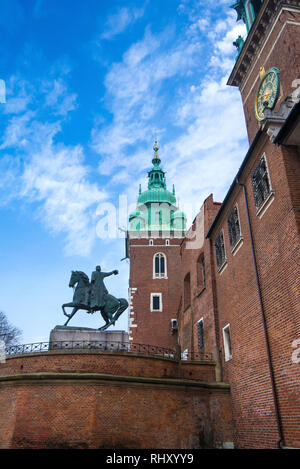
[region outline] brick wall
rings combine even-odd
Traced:
[[[259,123],[255,117],[254,108],[254,104],[257,91],[260,81],[259,73],[260,67],[264,66],[265,71],[273,67],[277,67],[280,71],[281,87],[280,95],[275,108],[276,111],[289,94],[296,90],[292,85],[295,79],[300,79],[300,12],[295,11],[294,7],[291,11],[283,10],[275,23],[270,24],[268,31],[272,33],[264,38],[260,47],[255,55],[253,65],[248,73],[246,83],[242,84],[241,92],[247,126],[249,140],[250,144],[259,128]]]
[[[292,342],[300,336],[300,297],[299,273],[300,259],[299,236],[295,217],[292,170],[289,175],[286,169],[295,166],[295,150],[275,147],[269,140],[261,142],[245,170],[243,178],[246,187],[260,283],[277,389],[285,443],[289,446],[300,447],[300,374],[299,365],[292,363]],[[222,340],[224,380],[230,382],[236,431],[236,444],[241,447],[275,447],[278,438],[264,330],[252,256],[243,190],[237,188],[227,202],[219,222],[212,235],[213,245],[220,230],[224,230],[227,259],[227,264],[220,273],[216,272],[216,291],[221,337],[223,327],[230,323],[232,347],[232,359],[224,362],[224,345]],[[266,155],[274,198],[263,214],[257,217],[251,178],[253,170],[264,151]],[[239,249],[233,255],[230,248],[227,218],[234,204],[238,204],[243,242]]]
[[[103,352],[81,351],[76,352],[72,351],[51,352],[37,353],[8,357],[5,363],[1,364],[0,369],[0,376],[17,375],[21,375],[31,373],[46,373],[49,371],[60,373],[96,373],[109,374],[117,376],[137,376],[147,378],[166,378],[181,379],[179,378],[198,380],[206,382],[215,382],[215,363],[205,362],[201,364],[197,363],[184,362],[180,365],[172,359],[156,357],[132,353]]]
[[[130,311],[130,340],[137,343],[156,345],[167,347],[173,347],[177,342],[177,334],[172,334],[170,325],[171,319],[177,319],[177,312],[181,294],[181,277],[180,254],[180,245],[183,239],[177,238],[170,238],[170,246],[166,246],[165,239],[161,238],[153,239],[153,246],[149,246],[149,239],[143,238],[138,239],[130,239],[130,277],[129,282],[131,298]],[[167,263],[167,278],[153,278],[153,256],[157,253],[161,253],[165,254]],[[150,311],[150,297],[151,293],[162,293],[163,310],[161,312],[157,311]]]
[[[188,350],[194,352],[211,353],[216,359],[218,355],[216,339],[216,320],[213,295],[213,277],[214,273],[212,267],[210,241],[205,238],[207,232],[221,205],[213,201],[213,197],[211,194],[205,201],[191,228],[181,248],[182,266],[182,280],[190,273],[190,304],[187,308],[184,298],[181,306],[179,318],[180,328],[180,342],[182,350]],[[204,347],[199,350],[198,335],[198,321],[203,318],[204,342]],[[205,282],[203,282],[202,261],[204,261],[205,267]]]
[[[222,383],[202,383],[198,381],[169,378],[156,378],[116,376],[122,370],[111,368],[112,374],[103,374],[105,359],[112,367],[112,361],[110,355],[92,354],[56,354],[50,353],[37,356],[25,356],[8,359],[5,368],[1,363],[0,367],[7,375],[0,377],[0,448],[106,448],[111,449],[134,448],[182,448],[221,447],[223,443],[232,441],[232,419],[230,405],[229,387]],[[149,366],[148,373],[152,368],[154,377],[158,375],[157,368],[159,362],[161,369],[160,375],[164,375],[164,369],[171,370],[171,365],[166,361],[148,357]],[[139,373],[138,357],[124,357],[128,371],[136,368]],[[195,364],[185,363],[187,373],[197,373]],[[121,357],[116,357],[116,361],[120,364]],[[38,370],[46,370],[46,372],[33,373]],[[86,372],[97,368],[98,372]],[[21,374],[12,374],[21,370]]]

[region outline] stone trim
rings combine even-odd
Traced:
[[[165,378],[159,378],[137,377],[112,375],[96,373],[35,373],[15,375],[0,376],[0,385],[7,383],[30,384],[34,381],[38,383],[44,382],[61,381],[72,381],[73,385],[75,380],[79,383],[83,381],[90,383],[112,382],[157,385],[163,385],[169,387],[179,387],[217,390],[228,392],[230,391],[230,387],[228,383],[222,382],[210,383],[183,379]]]

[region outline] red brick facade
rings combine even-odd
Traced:
[[[260,68],[264,66],[265,72],[272,67],[277,67],[280,71],[280,81],[281,85],[280,94],[275,109],[277,110],[287,96],[291,93],[295,91],[300,84],[295,82],[300,76],[300,27],[299,29],[300,15],[299,9],[292,5],[289,6],[280,0],[274,3],[281,5],[274,13],[273,17],[269,19],[269,23],[264,33],[260,37],[259,26],[253,28],[252,34],[248,38],[249,43],[253,36],[252,44],[248,44],[254,58],[248,66],[244,79],[239,81],[239,86],[241,93],[250,144],[259,128],[259,124],[255,117],[254,111],[254,103],[260,80]],[[257,44],[258,40],[262,41],[258,48]],[[257,49],[254,54],[252,47]],[[257,39],[254,38],[257,29]],[[248,50],[245,48],[245,55]]]
[[[212,196],[208,197],[185,238],[180,245],[180,252],[173,253],[176,270],[168,282],[168,290],[176,293],[178,316],[178,339],[183,353],[211,353],[217,363],[217,379],[230,383],[236,448],[253,448],[300,447],[300,364],[292,357],[299,356],[295,350],[300,340],[300,248],[299,240],[300,220],[299,107],[291,98],[290,105],[296,118],[291,122],[290,114],[285,114],[282,124],[292,138],[281,143],[267,126],[261,127],[255,117],[254,102],[260,80],[259,75],[260,68],[277,67],[280,71],[281,86],[278,101],[271,117],[278,115],[279,108],[296,89],[295,80],[300,78],[300,11],[296,1],[284,2],[264,1],[260,17],[253,26],[228,83],[240,87],[243,101],[249,138],[251,145],[237,176],[234,180],[222,205],[215,203]],[[266,199],[258,209],[254,191],[256,166],[263,160],[268,185]],[[136,271],[138,253],[131,265],[131,279],[139,279],[147,294],[154,286],[142,275],[143,265],[148,266],[148,250],[141,253],[140,266]],[[240,231],[237,241],[231,246],[228,219],[234,215]],[[216,255],[216,244],[224,240],[225,257],[219,266]],[[169,344],[169,335],[160,330],[160,345]],[[138,331],[145,326],[142,314],[136,321]],[[151,340],[152,326],[143,334],[143,340]],[[173,308],[167,312],[167,323],[173,315]],[[227,347],[229,330],[231,350]]]
[[[184,238],[158,236],[152,239],[142,233],[128,233],[128,252],[130,263],[130,300],[129,323],[130,343],[155,345],[171,348],[180,345],[183,360],[145,356],[133,353],[50,352],[9,358],[0,367],[0,448],[44,447],[117,448],[192,448],[219,447],[233,441],[236,448],[255,448],[300,447],[300,209],[300,152],[299,105],[292,101],[292,110],[281,118],[281,131],[277,133],[265,123],[261,127],[254,116],[254,101],[259,81],[259,69],[276,67],[280,70],[281,84],[280,96],[271,118],[278,118],[279,107],[294,90],[293,81],[300,78],[300,8],[296,1],[266,0],[250,32],[229,80],[229,84],[240,87],[251,146],[222,204],[215,203],[211,194],[205,201],[191,228]],[[158,254],[164,257],[165,274],[163,278],[155,276],[154,259]],[[159,308],[154,309],[150,294],[159,294]],[[178,330],[170,325],[173,318],[177,320]],[[198,358],[206,357],[205,363]]]
[[[144,237],[138,238],[133,238],[129,237],[129,242],[130,264],[130,278],[129,282],[130,294],[130,340],[135,343],[157,345],[167,347],[173,347],[177,342],[177,334],[172,333],[171,328],[171,319],[177,319],[177,314],[178,306],[181,294],[181,276],[180,253],[180,245],[183,239],[181,238],[170,238],[158,237],[153,239]],[[155,278],[154,271],[154,256],[161,253],[165,256],[166,278]],[[151,293],[156,293],[161,295],[162,306],[161,311],[151,311]],[[165,245],[168,239],[170,245]]]
[[[214,382],[214,364],[179,364],[173,360],[122,353],[73,353],[69,351],[64,353],[52,352],[8,358],[6,364],[0,364],[0,448],[88,448],[92,449],[155,448],[192,448],[221,447],[232,440],[232,418],[228,385]]]

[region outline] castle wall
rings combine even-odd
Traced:
[[[188,350],[193,353],[204,353],[212,354],[216,360],[218,357],[216,318],[214,304],[214,287],[213,282],[214,271],[212,263],[210,241],[205,238],[207,232],[221,205],[213,201],[212,195],[206,199],[189,232],[181,248],[182,266],[182,276],[183,280],[189,273],[190,277],[190,301],[188,306],[184,295],[185,293],[182,285],[183,298],[179,315],[180,342],[182,350]],[[198,327],[198,321],[203,319],[204,342],[204,347],[199,348]],[[203,259],[205,266],[205,273],[203,274],[201,264],[197,268],[197,263]]]
[[[300,11],[295,9],[294,5],[288,6],[286,4],[284,10],[280,9],[281,13],[277,12],[276,18],[276,22],[270,24],[258,47],[255,54],[247,75],[247,79],[241,84],[241,92],[250,144],[259,128],[259,123],[256,119],[254,112],[254,107],[255,99],[260,80],[259,72],[262,65],[267,70],[273,67],[277,67],[280,71],[281,91],[275,109],[277,111],[280,105],[289,94],[294,92],[299,85],[300,69]]]
[[[246,188],[260,285],[274,372],[285,446],[300,447],[300,403],[299,399],[300,383],[299,364],[292,362],[293,342],[300,338],[299,305],[300,305],[299,262],[300,257],[299,236],[295,214],[295,199],[293,195],[293,185],[289,183],[289,177],[293,182],[292,171],[288,174],[286,169],[295,166],[295,149],[276,147],[268,140],[264,138],[249,161],[243,176]],[[244,197],[242,188],[236,188],[227,202],[222,215],[211,236],[213,246],[219,232],[223,229],[226,249],[227,263],[221,271],[215,273],[216,281],[216,292],[222,350],[223,370],[223,379],[230,383],[236,432],[236,444],[240,447],[275,447],[279,438],[270,373],[260,302],[251,249],[250,238]],[[266,155],[271,183],[274,193],[264,211],[257,215],[254,199],[251,177],[253,170],[264,152]],[[233,254],[230,247],[227,218],[235,203],[238,207],[243,241],[239,248]],[[225,361],[224,341],[222,339],[222,329],[230,323],[232,351],[232,359]]]
[[[164,347],[173,347],[177,342],[177,334],[172,333],[171,328],[171,319],[176,319],[181,293],[181,269],[180,246],[183,238],[169,238],[170,245],[166,246],[166,239],[161,237],[153,238],[153,246],[149,246],[149,239],[145,238],[134,239],[130,239],[130,276],[129,283],[131,300],[130,307],[130,323],[129,328],[130,340],[135,343],[158,345]],[[156,253],[162,253],[166,256],[167,268],[167,278],[153,278],[153,258]],[[151,311],[150,303],[151,299],[151,293],[162,293],[162,311]]]
[[[141,357],[141,361],[135,356],[123,357],[128,370],[134,373],[121,376],[117,374],[124,371],[120,364],[122,357],[115,356],[117,364],[114,368],[112,355],[104,354],[77,353],[57,354],[52,352],[35,356],[25,356],[8,359],[4,369],[1,363],[2,376],[0,378],[0,448],[103,448],[112,449],[135,448],[185,449],[211,447],[221,447],[225,443],[232,442],[232,419],[230,406],[229,387],[225,383],[202,382],[171,377],[157,378],[159,366],[161,375],[171,373],[172,364],[165,360]],[[139,377],[139,371],[144,368],[148,360],[148,370],[144,375],[153,370],[152,377]],[[197,365],[188,365],[190,370]],[[104,366],[106,359],[108,368]]]

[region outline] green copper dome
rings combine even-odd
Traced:
[[[152,160],[153,167],[148,173],[148,189],[142,193],[140,186],[136,211],[129,215],[130,227],[130,231],[178,231],[183,232],[186,227],[186,218],[184,213],[179,211],[176,203],[175,189],[173,184],[173,192],[167,191],[165,173],[160,166],[161,161],[158,154],[159,147],[156,140],[153,148],[154,152],[154,156]]]

